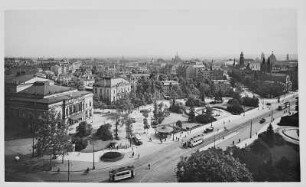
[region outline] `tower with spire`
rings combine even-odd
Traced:
[[[244,67],[244,57],[243,52],[241,52],[240,57],[239,63],[240,67]]]
[[[261,72],[265,74],[266,72],[266,67],[265,58],[266,57],[262,56],[261,70]]]

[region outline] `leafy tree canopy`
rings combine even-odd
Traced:
[[[177,165],[177,170],[176,174],[179,182],[234,182],[241,181],[245,182],[253,180],[252,175],[246,167],[232,156],[221,149],[210,148],[209,150],[194,153],[189,157],[181,160]]]

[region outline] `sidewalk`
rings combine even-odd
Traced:
[[[258,134],[252,135],[252,138],[249,138],[244,140],[237,144],[236,145],[237,147],[242,148],[243,148],[249,145],[255,141],[257,138],[258,140],[258,135],[263,132],[265,132],[270,124],[271,123],[268,123],[264,125],[257,133]],[[273,122],[271,122],[273,128],[275,132],[278,130],[279,126],[277,125],[279,122],[281,118],[275,118]]]

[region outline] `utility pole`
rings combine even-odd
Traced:
[[[272,123],[273,119],[273,108],[272,108],[271,121]]]
[[[93,146],[93,165],[92,169],[94,170],[95,169],[95,165],[94,162],[95,164],[94,159],[94,140],[92,140]]]
[[[173,124],[173,142],[174,140],[174,122]]]
[[[70,180],[70,160],[68,160],[68,183]]]
[[[251,120],[250,133],[250,138],[252,138],[252,120]]]

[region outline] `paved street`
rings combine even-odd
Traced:
[[[128,165],[135,165],[136,176],[133,179],[125,180],[125,182],[176,182],[175,170],[176,166],[182,156],[187,156],[199,149],[205,149],[209,146],[213,145],[215,139],[216,147],[225,148],[232,145],[233,143],[238,144],[240,139],[241,142],[250,138],[250,133],[251,121],[252,119],[252,136],[256,136],[257,132],[263,127],[271,122],[271,116],[273,110],[273,118],[278,119],[284,115],[284,111],[277,111],[278,102],[271,100],[270,110],[267,106],[260,105],[259,110],[256,108],[243,114],[235,116],[231,116],[215,122],[213,124],[215,131],[204,136],[204,143],[196,147],[186,149],[182,148],[181,143],[176,141],[162,145],[160,144],[156,146],[157,150],[152,150],[151,154],[147,154],[137,159],[129,159],[126,161],[122,162],[121,166]],[[83,174],[83,172],[70,172],[70,181],[77,182],[103,182],[108,180],[108,172],[111,168],[108,168],[97,166],[97,169],[92,171],[88,174]],[[49,172],[44,172],[35,174],[39,179],[47,181],[67,181],[67,172],[61,172],[60,174]],[[208,126],[204,126],[193,130],[190,134],[187,135],[186,139],[203,133],[203,130]],[[286,100],[291,100],[291,111],[294,111],[295,101],[294,96],[287,96]],[[261,124],[258,121],[262,118],[266,118],[266,122]],[[147,166],[149,162],[151,166],[151,170]],[[120,167],[117,163],[115,167],[111,167],[113,168]],[[228,129],[229,130],[224,130],[224,126]]]

